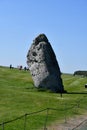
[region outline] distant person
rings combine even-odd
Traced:
[[[10,69],[12,69],[12,64],[10,64]]]
[[[26,67],[27,71],[29,70],[28,66],[27,69]]]
[[[22,64],[19,69],[20,70],[22,70]]]
[[[24,69],[26,72],[27,69],[25,65]]]

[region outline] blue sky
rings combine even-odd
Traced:
[[[8,66],[11,64],[15,67],[17,67],[17,65],[21,65],[26,66],[26,57],[28,50],[30,47],[34,38],[39,34],[41,33],[45,33],[49,40],[53,48],[57,58],[61,71],[65,73],[72,73],[77,70],[87,70],[87,0],[0,0],[0,65],[4,66]]]

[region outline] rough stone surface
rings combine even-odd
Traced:
[[[48,40],[45,34],[40,34],[40,35],[36,37],[31,46],[28,52],[27,57],[27,63],[29,67],[29,69],[31,73],[35,86],[39,88],[45,88],[51,90],[53,92],[64,92],[64,88],[62,82],[60,69],[58,63],[56,59],[56,57],[51,45]]]

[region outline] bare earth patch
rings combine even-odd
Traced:
[[[57,123],[50,125],[52,126],[47,127],[47,130],[74,130],[74,128],[75,128],[80,125],[80,124],[86,120],[87,120],[87,113],[84,115],[76,116],[67,120],[65,123],[62,123],[60,124],[56,122]],[[78,130],[79,130],[79,129],[78,128]]]

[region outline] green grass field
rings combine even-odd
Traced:
[[[67,92],[66,94],[61,95],[57,93],[52,93],[48,91],[39,91],[34,87],[32,79],[30,74],[29,71],[20,70],[16,69],[9,69],[8,67],[4,67],[0,66],[0,123],[7,121],[12,120],[25,114],[26,113],[30,113],[34,112],[47,108],[54,108],[59,110],[57,111],[50,110],[48,124],[57,120],[59,120],[59,121],[63,119],[66,112],[65,110],[73,106],[73,104],[80,102],[80,106],[77,113],[71,111],[71,109],[70,108],[67,112],[67,116],[71,117],[75,115],[76,113],[79,114],[86,112],[87,106],[87,90],[84,86],[87,82],[87,78],[85,77],[78,76],[74,76],[71,74],[62,74],[62,76],[64,87]],[[41,127],[43,127],[46,115],[46,111],[43,112],[36,115],[32,115],[28,117],[27,122],[27,126],[26,130],[38,129]],[[24,122],[24,119],[19,120],[15,121],[14,122],[6,124],[5,129],[6,130],[17,130],[19,126],[20,128],[19,130],[23,129],[22,126]],[[0,127],[0,130],[2,130],[2,127]],[[55,118],[52,117],[54,116]],[[32,127],[33,125],[33,129]]]

